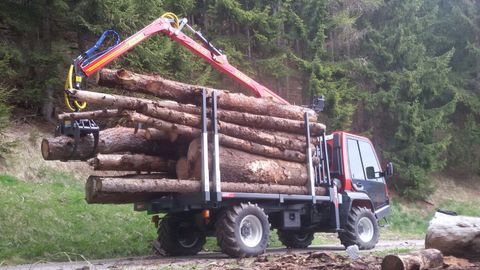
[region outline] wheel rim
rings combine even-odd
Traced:
[[[257,217],[253,215],[246,215],[242,220],[239,227],[240,229],[240,237],[243,244],[249,247],[253,247],[257,246],[260,242],[263,234],[263,228],[261,222],[258,217]]]
[[[196,245],[199,240],[199,237],[195,231],[191,227],[185,226],[180,225],[178,232],[177,238],[180,245],[185,248],[190,248]]]
[[[366,243],[371,241],[373,237],[374,233],[374,226],[372,222],[369,218],[365,217],[361,217],[357,225],[357,230],[360,240]]]

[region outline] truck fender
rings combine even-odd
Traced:
[[[342,202],[340,212],[340,223],[344,225],[346,221],[352,208],[358,206],[365,207],[369,209],[375,214],[375,209],[371,200],[367,194],[362,192],[349,192],[347,191],[342,193]]]

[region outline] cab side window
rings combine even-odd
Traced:
[[[362,165],[362,158],[361,158],[358,144],[357,140],[351,139],[347,139],[347,147],[349,162],[350,174],[352,179],[359,180],[364,180],[366,179],[364,169]]]
[[[381,170],[377,161],[376,156],[372,147],[370,144],[364,141],[358,141],[360,149],[363,164],[364,170],[366,167],[373,166],[375,171],[376,172],[381,171]],[[371,179],[369,180],[378,181],[383,181],[380,179]],[[366,171],[365,169],[365,173],[366,175]]]

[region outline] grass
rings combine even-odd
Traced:
[[[50,181],[46,183],[27,183],[8,175],[0,175],[0,246],[0,264],[16,264],[29,262],[50,261],[89,260],[93,259],[135,255],[144,255],[149,253],[151,240],[155,238],[155,231],[148,217],[143,213],[134,212],[131,205],[89,205],[85,202],[83,184],[70,175],[54,171],[47,171],[46,176]]]

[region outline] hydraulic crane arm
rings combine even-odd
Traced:
[[[75,75],[81,82],[81,76],[89,76],[103,67],[118,57],[136,46],[144,40],[158,33],[162,33],[199,56],[204,59],[219,71],[226,74],[254,93],[258,97],[269,97],[278,102],[284,104],[289,104],[287,101],[266,87],[260,84],[233,66],[229,64],[227,57],[212,45],[200,32],[193,29],[187,22],[186,18],[179,20],[173,13],[169,13],[154,21],[140,31],[102,53],[98,57],[94,58],[90,57],[86,62],[81,55],[75,62]],[[203,46],[181,31],[184,27],[193,32],[194,36],[203,43]],[[77,89],[80,85],[76,83]]]

